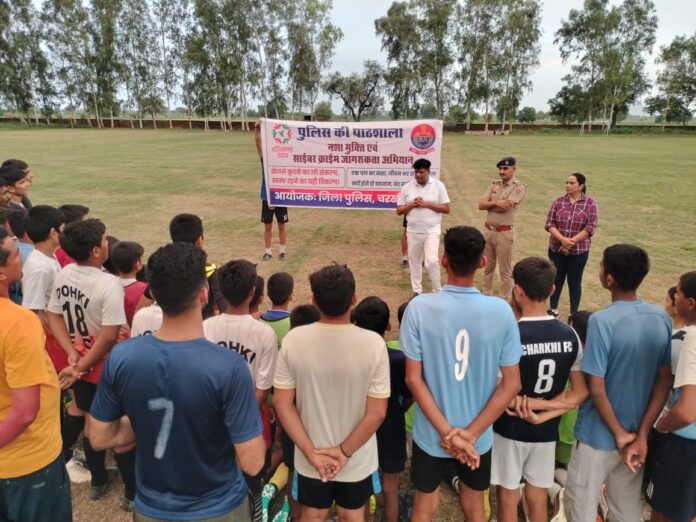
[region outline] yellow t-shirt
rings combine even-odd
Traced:
[[[55,460],[61,452],[60,415],[60,388],[57,376],[50,359],[44,348],[45,336],[41,323],[35,314],[13,303],[7,298],[0,298],[0,423],[8,414],[12,405],[12,389],[40,385],[40,407],[36,418],[25,431],[8,444],[0,448],[0,479],[10,479],[30,474],[46,466]]]

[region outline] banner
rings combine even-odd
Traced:
[[[262,123],[261,130],[264,172],[268,201],[270,206],[385,210],[394,209],[401,187],[413,178],[412,163],[419,158],[431,160],[431,175],[439,179],[442,138],[442,122],[437,120],[378,122],[363,123],[286,121],[266,119]]]

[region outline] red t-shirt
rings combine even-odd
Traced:
[[[147,283],[139,281],[126,280],[122,279],[120,280],[124,286],[124,306],[127,322],[129,326],[132,326],[133,317],[134,317],[137,305],[144,292],[147,287]]]
[[[70,264],[75,263],[75,260],[66,253],[62,247],[58,247],[58,248],[55,252],[55,256],[61,268],[65,267],[65,266]]]

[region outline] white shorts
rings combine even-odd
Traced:
[[[512,490],[519,488],[522,478],[530,485],[541,488],[550,488],[554,482],[555,442],[545,442],[535,443],[515,441],[494,433],[492,452],[491,484]]]

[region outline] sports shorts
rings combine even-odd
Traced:
[[[462,483],[473,490],[484,491],[490,486],[491,464],[491,450],[480,456],[480,466],[474,470],[452,458],[435,457],[428,454],[413,441],[411,479],[416,490],[426,493],[431,493],[437,489],[442,479],[444,466],[448,463],[454,463],[457,475]]]
[[[554,482],[554,474],[555,442],[523,442],[510,439],[494,433],[491,473],[491,484],[498,485],[510,490],[518,489],[522,478],[533,486],[541,488],[550,488]]]
[[[269,206],[267,200],[262,200],[261,222],[265,224],[271,224],[273,221],[273,216],[275,215],[277,222],[281,224],[287,223],[289,219],[287,207],[275,206],[272,210]]]
[[[665,517],[676,522],[691,521],[696,515],[696,440],[690,439],[670,433],[655,438],[652,448],[651,462],[646,492],[647,500],[651,507]]]
[[[292,496],[301,504],[317,509],[329,509],[333,503],[345,509],[358,509],[364,506],[372,495],[381,493],[381,487],[378,470],[359,482],[342,482],[334,481],[324,482],[320,480],[303,476],[294,471],[293,489]]]
[[[89,413],[93,400],[96,395],[97,387],[95,384],[82,380],[78,380],[70,387],[73,391],[77,408],[82,411]]]
[[[407,459],[406,444],[406,435],[402,424],[384,422],[378,430],[376,434],[377,440],[379,467],[384,473],[401,473],[405,468],[405,464]]]

